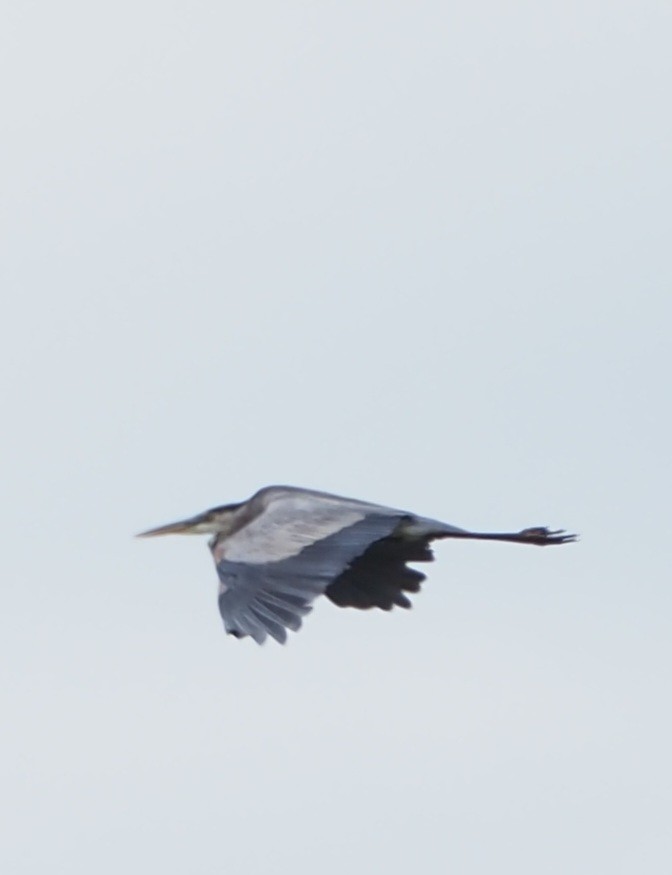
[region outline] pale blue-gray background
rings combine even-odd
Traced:
[[[671,862],[670,424],[672,7],[666,2],[253,2],[245,4],[130,2],[103,4],[5,2],[0,37],[2,105],[2,402],[1,817],[0,862],[3,873],[392,873],[669,873]],[[285,649],[226,639],[216,610],[214,569],[202,539],[135,542],[132,532],[246,496],[270,481],[296,483],[408,508],[461,526],[499,529],[545,523],[581,531],[580,545],[548,551],[489,544],[443,544],[414,611],[360,615],[322,603]]]

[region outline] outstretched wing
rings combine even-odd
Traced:
[[[411,538],[405,537],[386,537],[370,545],[366,551],[352,562],[326,590],[327,597],[338,606],[365,609],[376,607],[388,611],[395,606],[410,608],[411,602],[405,593],[417,593],[426,575],[415,569],[407,567],[406,562],[432,562],[434,557],[429,544],[438,534],[429,534],[424,537]]]
[[[270,635],[280,642],[286,641],[287,629],[296,631],[317,597],[376,542],[389,537],[406,517],[400,512],[328,497],[278,492],[265,501],[258,515],[238,531],[228,537],[216,540],[211,545],[220,581],[219,607],[227,632],[238,637],[251,636],[260,644]]]
[[[219,606],[227,633],[240,637],[251,636],[260,644],[270,635],[283,644],[288,630],[297,631],[317,596],[326,594],[336,605],[389,610],[394,606],[411,607],[406,594],[417,592],[425,575],[405,563],[433,561],[429,543],[436,538],[468,536],[462,529],[400,510],[324,493],[290,487],[267,487],[252,497],[245,523],[230,535],[214,539],[211,546],[220,581]]]

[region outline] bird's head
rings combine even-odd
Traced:
[[[191,518],[158,527],[139,533],[136,537],[152,537],[173,534],[194,534],[198,535],[227,533],[231,527],[236,510],[240,507],[239,503],[210,509]]]

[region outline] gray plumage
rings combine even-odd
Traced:
[[[390,610],[394,605],[405,608],[412,606],[406,593],[416,593],[426,576],[406,563],[433,561],[430,544],[434,539],[452,538],[508,541],[541,545],[563,544],[577,537],[542,527],[529,528],[517,533],[476,533],[403,511],[321,492],[285,486],[272,486],[261,490],[246,502],[215,508],[193,518],[141,533],[143,537],[175,533],[212,534],[209,542],[219,577],[219,607],[227,633],[239,638],[250,636],[261,645],[269,635],[284,644],[288,630],[298,631],[315,598],[324,594],[338,606]]]

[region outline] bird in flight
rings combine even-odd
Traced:
[[[544,546],[574,542],[578,536],[544,527],[531,527],[516,533],[476,533],[412,513],[313,490],[284,486],[266,486],[245,502],[217,507],[191,518],[142,532],[138,538],[172,534],[210,534],[209,544],[219,577],[219,608],[227,634],[240,638],[249,636],[261,645],[269,635],[282,644],[287,640],[287,629],[298,631],[317,597],[324,594],[339,607],[391,609],[395,605],[406,609],[412,605],[406,593],[417,593],[426,575],[405,564],[432,561],[431,541],[448,538],[503,541]]]

